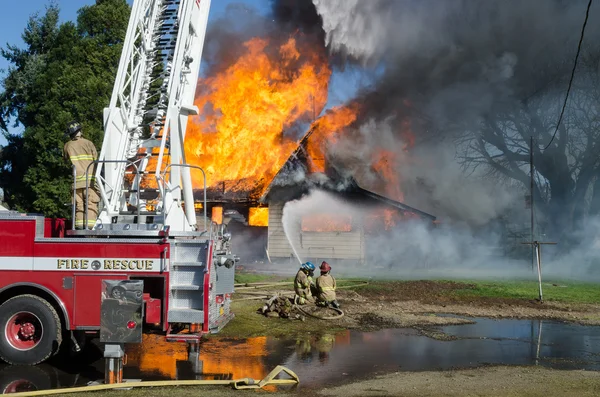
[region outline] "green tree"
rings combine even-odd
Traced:
[[[97,0],[95,5],[82,7],[78,12],[77,24],[70,22],[58,25],[59,9],[53,2],[48,6],[44,15],[33,14],[22,36],[27,48],[21,49],[10,45],[0,50],[0,54],[11,63],[7,76],[0,84],[0,128],[8,142],[0,154],[0,183],[5,195],[5,201],[15,210],[42,213],[47,216],[68,217],[70,213],[71,191],[71,179],[70,166],[62,159],[62,149],[66,139],[64,132],[66,123],[72,120],[80,120],[84,129],[84,135],[100,148],[102,138],[103,110],[109,103],[130,12],[130,8],[125,0]],[[8,123],[12,118],[15,126],[20,125],[24,127],[23,134],[12,134],[8,132]]]

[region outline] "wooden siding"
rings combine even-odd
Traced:
[[[322,259],[339,259],[364,260],[365,250],[364,234],[362,229],[356,230],[349,232],[301,232],[299,224],[291,228],[291,238],[297,250],[300,257],[304,259],[309,258],[317,260]],[[283,211],[283,203],[269,203],[269,210],[268,241],[268,248],[270,259],[279,258],[290,258],[293,254],[293,250],[289,243],[284,230],[282,221]]]

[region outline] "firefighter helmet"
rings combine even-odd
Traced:
[[[69,136],[73,136],[74,135],[82,129],[82,128],[81,124],[76,121],[72,121],[67,124],[67,127],[66,132]]]
[[[331,269],[331,267],[327,262],[323,261],[320,267],[321,272],[325,273],[330,271]]]
[[[311,272],[315,270],[315,267],[313,263],[309,262],[306,262],[301,265],[301,269],[305,270],[309,272]]]

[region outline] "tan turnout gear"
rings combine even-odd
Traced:
[[[93,143],[78,134],[65,144],[63,150],[63,154],[66,161],[70,161],[75,166],[75,196],[76,216],[74,221],[76,229],[84,229],[84,223],[85,200],[86,190],[86,179],[89,189],[87,229],[93,227],[98,215],[98,205],[100,198],[95,185],[95,166],[90,166],[88,172],[88,166],[97,159],[97,152]]]
[[[295,292],[298,297],[298,303],[303,305],[312,298],[311,289],[312,277],[308,276],[301,268],[296,275],[294,283],[294,288]]]
[[[328,303],[336,300],[336,292],[335,294],[336,286],[336,280],[331,274],[327,273],[323,274],[317,278],[316,283],[317,293],[318,293],[317,297],[320,302]]]

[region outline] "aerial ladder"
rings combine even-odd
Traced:
[[[105,134],[96,175],[103,206],[93,229],[105,231],[135,230],[139,232],[168,226],[171,232],[197,231],[191,172],[195,168],[186,164],[184,146],[188,116],[199,114],[194,99],[207,24],[211,0],[140,0],[134,2],[127,33],[109,107],[104,110],[104,126]],[[151,208],[145,204],[150,196],[154,202]],[[202,227],[206,228],[206,212],[204,218]]]

